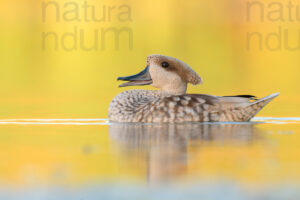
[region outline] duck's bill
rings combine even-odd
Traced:
[[[124,83],[123,84],[119,85],[119,87],[134,86],[148,85],[152,84],[152,80],[149,71],[149,67],[147,66],[144,70],[139,73],[135,75],[124,77],[118,77],[118,79],[116,80],[129,81]]]

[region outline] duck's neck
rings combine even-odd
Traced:
[[[180,83],[182,84],[173,84],[167,85],[161,88],[161,91],[164,93],[171,95],[179,95],[186,94],[187,87],[187,83],[182,83],[184,84]]]

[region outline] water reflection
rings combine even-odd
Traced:
[[[118,144],[118,153],[122,154],[123,157],[132,157],[137,156],[138,164],[133,167],[141,167],[141,162],[145,164],[147,176],[149,182],[164,181],[171,179],[180,177],[182,175],[186,174],[189,160],[193,158],[193,149],[201,150],[201,148],[210,145],[223,145],[227,143],[242,145],[250,145],[261,138],[259,131],[255,123],[229,124],[207,124],[195,123],[173,124],[144,124],[114,123],[109,126],[110,137]]]

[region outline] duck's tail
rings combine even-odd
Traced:
[[[265,106],[281,93],[278,92],[257,100],[253,102],[252,102],[243,109],[245,114],[244,119],[244,121],[248,121],[252,118]]]
[[[265,106],[276,97],[281,93],[275,93],[257,100],[253,102],[249,102],[241,104],[233,109],[229,110],[225,110],[224,114],[221,118],[221,121],[248,121],[252,118]]]

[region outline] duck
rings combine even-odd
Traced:
[[[155,123],[202,122],[246,122],[251,120],[262,108],[280,94],[278,92],[259,99],[252,95],[218,96],[206,94],[186,94],[188,84],[197,85],[203,82],[201,77],[186,63],[176,58],[157,54],[147,56],[146,63],[146,69],[135,75],[116,78],[120,81],[125,81],[119,87],[151,85],[159,90],[149,90],[135,89],[122,92],[113,98],[109,105],[108,112],[109,121],[114,122],[132,122]]]

